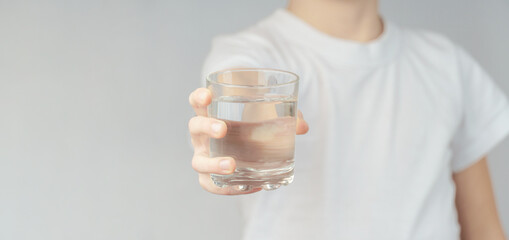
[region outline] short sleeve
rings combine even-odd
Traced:
[[[458,59],[460,76],[460,82],[462,90],[462,112],[460,124],[453,138],[452,145],[452,168],[453,172],[458,172],[465,169],[473,164],[488,153],[493,148],[506,137],[509,132],[509,107],[507,99],[502,91],[491,78],[472,57],[460,48],[457,55]]]
[[[210,73],[230,68],[237,68],[241,67],[250,68],[275,67],[271,60],[271,59],[266,41],[263,37],[248,33],[238,33],[240,34],[222,36],[214,38],[211,50],[204,63],[202,71],[202,78],[204,83],[206,76]]]

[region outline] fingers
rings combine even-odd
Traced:
[[[224,175],[231,174],[234,172],[236,165],[234,159],[230,157],[224,157],[210,158],[200,154],[195,154],[192,160],[192,165],[193,169],[199,173],[209,173],[220,174]]]
[[[309,131],[309,127],[305,120],[304,121],[303,115],[301,111],[298,111],[298,115],[296,127],[296,134],[300,135],[305,134]]]
[[[211,91],[205,88],[198,88],[189,95],[189,102],[191,106],[192,106],[195,112],[198,116],[207,116],[207,106],[211,103],[212,97]]]
[[[192,118],[191,118],[188,124],[189,129],[190,133],[193,138],[203,135],[215,138],[221,138],[225,136],[227,131],[227,125],[223,121],[215,119],[202,116],[197,116]]]
[[[237,195],[254,193],[262,190],[262,188],[255,188],[251,190],[247,191],[242,191],[238,190],[233,187],[227,187],[221,188],[215,185],[212,181],[209,174],[199,174],[199,182],[203,189],[204,189],[209,192],[216,194],[223,195]]]

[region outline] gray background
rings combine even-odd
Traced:
[[[44,3],[0,0],[0,239],[200,239],[239,239],[242,225],[234,197],[215,196],[205,192],[198,186],[197,177],[190,167],[191,154],[186,128],[192,112],[187,103],[188,94],[199,85],[201,64],[209,49],[212,36],[242,29],[286,3],[281,0],[266,0],[162,1],[150,0],[128,1],[65,1]],[[385,17],[406,26],[431,29],[445,34],[470,51],[497,81],[505,92],[509,93],[509,2],[504,0],[432,0],[426,1],[382,0],[381,7]],[[509,168],[509,140],[505,139],[491,154],[490,162],[499,209],[506,232],[509,232],[509,192],[506,175]]]

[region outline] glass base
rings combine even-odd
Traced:
[[[262,188],[265,190],[273,190],[277,189],[281,186],[285,186],[289,184],[293,181],[294,175],[294,164],[292,164],[283,168],[264,170],[260,170],[249,168],[240,168],[236,169],[234,173],[229,175],[223,175],[211,174],[211,178],[215,185],[219,187],[226,187],[231,186],[235,188],[240,191],[249,191],[255,188]]]

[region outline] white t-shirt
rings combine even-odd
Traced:
[[[204,68],[204,74],[231,67],[264,67],[288,70],[300,75],[300,94],[298,104],[311,128],[308,134],[296,137],[295,182],[275,191],[267,191],[240,197],[246,219],[244,239],[253,240],[289,239],[390,240],[416,239],[453,240],[459,239],[459,228],[454,200],[456,189],[451,175],[472,165],[505,137],[509,131],[509,105],[504,95],[477,62],[463,50],[442,36],[431,32],[405,30],[389,22],[385,23],[384,33],[377,39],[366,44],[335,38],[318,31],[286,10],[280,9],[251,28],[236,34],[216,38]]]

